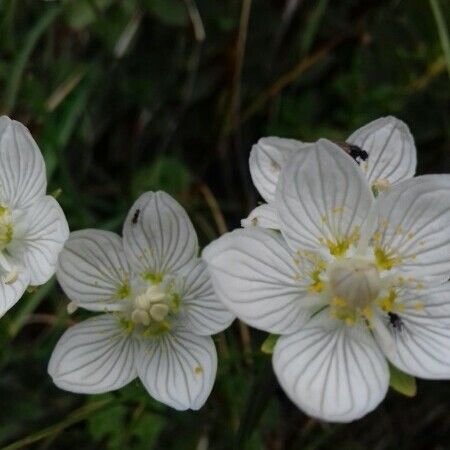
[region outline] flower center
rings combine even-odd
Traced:
[[[164,321],[170,310],[169,302],[171,297],[166,292],[162,290],[159,284],[153,284],[146,289],[143,293],[135,297],[133,301],[133,307],[131,315],[131,319],[133,323],[148,326],[153,322],[157,322],[158,323]]]
[[[341,305],[354,310],[363,310],[370,305],[379,296],[381,288],[381,281],[378,269],[374,263],[363,258],[354,257],[338,260],[332,263],[329,269],[329,286],[333,301]]]
[[[10,210],[6,207],[0,204],[0,251],[3,251],[11,241],[13,236],[13,228],[11,214]]]

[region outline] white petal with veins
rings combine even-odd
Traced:
[[[274,350],[273,361],[274,370],[281,385],[291,400],[301,409],[311,416],[334,422],[348,422],[358,419],[373,410],[384,398],[388,389],[389,379],[388,367],[383,355],[367,329],[359,325],[348,327],[329,318],[324,313],[318,315],[296,333],[279,338]]]
[[[413,137],[410,132],[408,127],[405,123],[394,117],[390,116],[377,119],[357,130],[347,139],[348,143],[356,145],[367,152],[369,156],[367,161],[361,163],[361,167],[365,172],[368,180],[371,185],[385,182],[392,184],[405,180],[414,176],[417,162],[416,149]]]

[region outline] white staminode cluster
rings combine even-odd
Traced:
[[[273,366],[280,383],[289,397],[308,414],[330,421],[345,422],[360,418],[375,408],[385,396],[389,383],[388,360],[403,371],[415,376],[438,379],[450,377],[450,289],[447,281],[450,275],[450,175],[432,175],[415,177],[416,152],[413,140],[405,124],[391,117],[372,122],[350,136],[349,143],[355,146],[347,152],[349,144],[339,145],[323,139],[314,144],[269,138],[260,141],[252,150],[250,166],[255,185],[268,203],[256,209],[243,224],[248,227],[224,235],[205,249],[203,255],[208,264],[216,292],[222,302],[241,319],[254,327],[280,335],[274,350]]]
[[[163,192],[148,192],[140,197],[132,207],[123,227],[123,238],[111,232],[90,229],[75,232],[71,234],[61,254],[57,273],[58,281],[75,306],[103,313],[72,327],[62,336],[53,353],[49,365],[49,372],[56,384],[63,389],[80,393],[99,393],[118,389],[138,377],[153,397],[178,410],[199,409],[208,397],[214,382],[217,365],[217,355],[211,335],[222,331],[232,322],[233,316],[216,300],[205,264],[198,256],[198,243],[196,234],[186,213],[176,201]]]
[[[0,318],[21,298],[28,285],[36,286],[44,284],[54,273],[59,253],[69,233],[67,222],[63,212],[54,198],[46,195],[47,181],[44,161],[38,146],[25,126],[2,115],[0,119]]]

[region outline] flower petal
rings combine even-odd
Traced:
[[[386,360],[365,326],[348,326],[331,319],[324,313],[315,317],[298,332],[278,339],[273,356],[273,366],[279,381],[289,398],[301,409],[311,416],[334,422],[348,422],[358,419],[373,410],[384,398],[388,388],[389,376]]]
[[[69,229],[64,213],[56,200],[50,196],[45,196],[38,200],[29,208],[22,213],[17,221],[17,233],[15,228],[12,243],[8,246],[8,250],[14,258],[21,261],[23,265],[27,267],[30,273],[30,284],[35,286],[45,284],[55,272],[59,254],[65,242],[69,235]]]
[[[369,156],[367,161],[360,164],[366,175],[371,186],[381,180],[386,180],[392,184],[413,177],[416,169],[417,160],[415,143],[408,127],[405,123],[394,117],[389,116],[380,118],[370,123],[355,131],[347,140],[348,143],[358,146],[367,152]]]
[[[153,274],[163,274],[169,272],[173,273],[182,269],[196,258],[198,253],[198,242],[196,233],[190,220],[184,209],[170,196],[164,192],[147,192],[138,199],[131,209],[125,222],[123,231],[125,251],[132,267],[141,273],[146,272]]]
[[[330,252],[334,254],[340,254],[351,244],[357,243],[360,229],[367,216],[373,201],[373,196],[362,173],[355,162],[337,146],[328,140],[321,139],[313,147],[294,156],[283,170],[278,184],[276,206],[279,216],[281,230],[291,248],[295,251],[302,249]]]
[[[293,139],[289,139],[274,137],[267,137],[259,140],[252,148],[249,160],[249,166],[252,179],[255,186],[263,198],[268,202],[274,201],[275,196],[276,187],[280,172],[285,163],[292,155],[300,150],[309,146],[309,145]]]
[[[194,333],[200,335],[210,335],[218,333],[222,331],[228,327],[234,319],[234,315],[226,309],[222,303],[218,300],[213,288],[211,280],[205,262],[199,259],[189,269],[188,273],[182,279],[182,284],[179,288],[179,293],[181,300],[180,312],[185,327]]]
[[[279,225],[276,208],[269,204],[263,204],[253,209],[247,218],[241,220],[241,226],[244,227],[259,226],[263,228],[275,229],[279,229]]]
[[[93,311],[118,310],[122,309],[121,301],[130,294],[130,271],[123,247],[122,239],[114,233],[100,230],[86,229],[71,233],[60,255],[57,273],[58,281],[66,294],[76,305]]]
[[[312,313],[323,305],[318,299],[307,299],[307,286],[300,277],[299,269],[293,257],[279,233],[259,228],[246,228],[227,233],[206,247],[202,255],[207,263],[216,293],[224,304],[241,319],[253,327],[277,334],[286,334],[295,331],[308,320]]]
[[[384,316],[384,325],[391,337],[391,343],[387,340],[379,340],[380,345],[390,361],[402,370],[415,376],[428,379],[448,379],[450,375],[450,283],[447,282],[439,286],[423,290],[407,290],[401,294],[401,301],[405,306],[404,311],[398,314],[401,322],[396,326],[392,325],[388,316]],[[375,333],[376,338],[380,335]]]
[[[376,208],[378,215],[374,237],[375,245],[379,247],[383,252],[384,263],[395,268],[399,273],[412,277],[418,277],[420,281],[442,282],[450,278],[450,175],[426,175],[407,180],[398,184],[386,193],[379,196],[376,203]]]
[[[29,273],[27,269],[18,267],[18,276],[13,282],[9,283],[5,283],[3,277],[0,277],[0,318],[11,308],[18,302],[23,295],[29,284]]]
[[[26,127],[19,122],[10,120],[7,116],[1,116],[0,121],[0,200],[12,208],[24,208],[29,206],[38,199],[45,195],[46,187],[46,179],[45,164],[41,153],[36,143]]]
[[[185,410],[190,409],[197,410],[203,406],[209,396],[214,383],[217,367],[217,354],[212,338],[208,336],[198,336],[186,331],[178,330],[158,337],[146,339],[142,343],[141,351],[138,358],[137,365],[138,374],[145,387],[154,398],[178,410]]]
[[[121,388],[136,378],[135,360],[138,354],[139,342],[121,328],[117,318],[110,315],[100,315],[80,323],[68,329],[59,340],[51,356],[48,368],[48,372],[57,386],[65,390],[78,393],[95,394],[107,392]]]

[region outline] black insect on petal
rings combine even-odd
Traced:
[[[136,209],[136,211],[135,211],[132,219],[132,223],[133,225],[137,224],[140,213],[140,209]]]
[[[348,154],[359,164],[363,161],[367,160],[369,156],[367,152],[358,146],[344,142],[337,142],[336,144],[343,150]]]
[[[389,322],[392,327],[396,330],[400,332],[403,330],[404,325],[402,320],[398,314],[390,312],[388,312]]]

